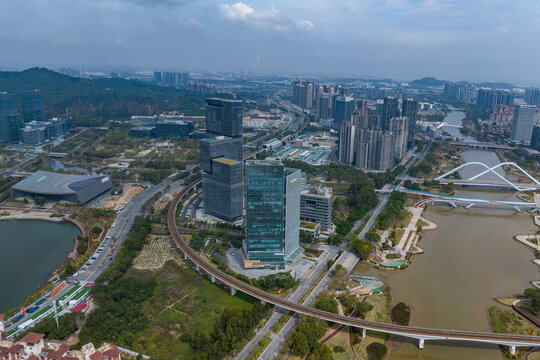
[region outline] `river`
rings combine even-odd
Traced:
[[[449,107],[450,111],[445,118],[443,123],[442,130],[447,132],[451,135],[465,142],[478,142],[474,138],[468,135],[465,135],[460,132],[460,128],[456,126],[462,126],[462,121],[466,115],[464,112],[451,107]],[[443,125],[448,124],[449,126]]]
[[[415,256],[412,263],[407,269],[399,271],[384,271],[365,265],[358,266],[355,271],[360,274],[378,277],[389,285],[393,305],[403,301],[412,308],[411,325],[426,327],[492,332],[488,311],[490,307],[496,305],[495,298],[521,294],[525,288],[530,287],[530,281],[539,280],[539,268],[532,261],[534,257],[533,252],[511,238],[517,234],[532,233],[538,230],[533,221],[532,215],[528,213],[517,213],[511,209],[482,208],[476,206],[469,209],[460,208],[456,209],[441,205],[428,207],[423,215],[438,225],[436,230],[426,231],[418,245],[425,253]],[[416,341],[392,337],[388,344],[390,355],[387,359],[473,359],[477,360],[504,359],[497,345],[437,341],[427,341],[424,349],[420,350]],[[516,193],[508,191],[468,190],[457,188],[456,195],[461,197],[494,200],[516,200]],[[464,161],[478,161],[490,166],[500,163],[497,155],[490,151],[467,150],[461,155]],[[476,174],[483,168],[470,166],[459,171],[462,177],[467,178]],[[496,176],[492,174],[482,178],[489,179]],[[504,174],[503,170],[499,168],[498,173]]]
[[[68,256],[73,249],[74,243],[74,237],[80,233],[79,229],[70,222],[53,222],[41,220],[1,220],[0,228],[0,314],[20,304],[24,299],[46,283],[52,273]]]

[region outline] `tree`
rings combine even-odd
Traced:
[[[299,331],[297,331],[292,335],[292,339],[291,352],[296,355],[303,356],[307,355],[310,349],[307,339],[304,333]]]
[[[344,236],[340,234],[335,234],[328,237],[328,243],[334,245],[338,245],[342,243],[344,239]]]
[[[358,302],[356,305],[355,310],[357,315],[359,316],[363,316],[373,309],[373,306],[370,304],[366,302]]]
[[[308,243],[312,243],[316,241],[315,240],[314,235],[310,232],[302,230],[300,230],[300,242]]]
[[[370,344],[369,344],[366,349],[367,350],[368,360],[383,360],[387,352],[387,349],[385,345],[380,343],[375,342]]]
[[[327,297],[321,297],[314,303],[314,307],[317,309],[333,313],[338,313],[338,306],[337,302],[333,298]]]
[[[366,233],[365,238],[373,242],[380,242],[380,235],[373,229],[371,229]]]
[[[371,253],[372,251],[372,245],[370,242],[356,238],[352,241],[351,246],[357,253],[360,257],[362,259],[367,259]]]
[[[316,343],[311,353],[308,358],[308,360],[332,360],[333,358],[332,352],[330,348],[326,345],[324,344]]]

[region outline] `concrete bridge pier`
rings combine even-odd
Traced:
[[[515,355],[516,351],[516,346],[509,346],[509,350],[510,354]]]
[[[517,212],[521,212],[521,209],[517,206],[515,206],[515,208]]]
[[[216,281],[216,279],[214,275],[211,275],[211,279],[212,283],[215,283]]]
[[[262,300],[260,300],[260,301],[262,305],[266,305],[266,301]]]
[[[457,208],[457,204],[456,206],[455,202],[450,202],[450,205],[455,208]]]
[[[367,335],[367,330],[368,329],[364,328],[362,330],[362,338],[363,338],[365,339]]]
[[[235,288],[231,286],[230,290],[231,296],[234,296],[236,293],[236,288]]]
[[[186,253],[184,253],[184,260],[188,260],[188,257]]]
[[[473,203],[470,203],[464,207],[467,209],[470,209],[474,204]]]
[[[418,345],[420,349],[423,349],[424,347],[424,339],[419,339],[419,345]]]
[[[200,272],[200,266],[197,264],[195,264],[195,268],[197,272]]]

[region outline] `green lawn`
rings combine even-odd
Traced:
[[[527,322],[520,318],[517,314],[512,311],[506,310],[501,309],[497,307],[493,307],[489,309],[490,317],[492,324],[494,332],[499,333],[513,334],[528,335],[536,335],[537,331]]]
[[[192,359],[195,355],[188,344],[182,341],[181,337],[183,333],[191,334],[196,330],[210,334],[213,329],[214,323],[218,320],[224,309],[249,309],[255,300],[240,293],[231,297],[228,291],[198,274],[190,268],[169,261],[160,270],[130,270],[129,276],[146,278],[147,277],[154,277],[160,281],[153,296],[144,303],[143,308],[150,322],[148,327],[142,332],[135,334],[135,350],[156,358],[173,359]]]

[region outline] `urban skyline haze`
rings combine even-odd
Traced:
[[[537,36],[540,25],[535,19],[540,15],[540,3],[528,0],[514,1],[498,0],[488,2],[477,0],[382,0],[348,1],[312,0],[308,1],[212,0],[53,0],[18,1],[0,0],[0,46],[3,50],[0,66],[5,69],[19,69],[35,66],[58,67],[62,66],[148,70],[235,71],[313,75],[317,74],[385,77],[406,80],[429,76],[455,81],[506,81],[521,85],[539,85],[540,70],[535,64],[540,52],[540,41]]]

